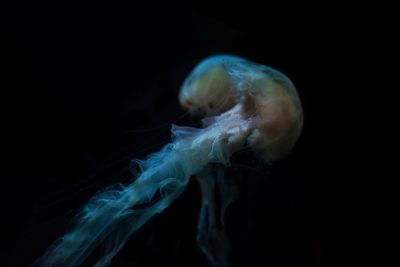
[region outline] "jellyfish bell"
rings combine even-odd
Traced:
[[[267,161],[281,159],[292,149],[300,134],[303,124],[303,113],[299,96],[292,82],[282,73],[269,67],[262,65],[235,56],[223,55],[210,57],[199,63],[188,76],[180,89],[179,98],[181,106],[192,114],[200,111],[207,116],[223,114],[212,119],[206,119],[204,125],[209,125],[213,122],[220,122],[229,117],[239,116],[247,123],[246,133],[238,132],[240,128],[236,127],[237,138],[233,137],[232,132],[235,132],[233,128],[228,128],[227,132],[231,131],[231,140],[236,140],[232,144],[232,151],[237,146],[239,137],[246,138],[247,145],[257,153],[263,161]]]

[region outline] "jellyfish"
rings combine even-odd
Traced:
[[[202,199],[198,224],[197,242],[202,252],[211,264],[217,266],[229,266],[229,239],[224,229],[226,209],[238,194],[239,188],[226,177],[225,169],[230,163],[230,159],[233,154],[244,149],[251,149],[260,160],[266,163],[283,158],[292,149],[300,135],[303,123],[303,114],[300,99],[292,82],[282,73],[269,67],[236,56],[226,55],[218,55],[207,58],[196,65],[183,83],[179,93],[179,100],[182,107],[194,116],[203,116],[201,127],[197,128],[184,126],[172,125],[172,140],[160,150],[141,160],[137,159],[132,161],[140,168],[129,185],[117,184],[103,190],[92,197],[76,216],[72,225],[65,235],[53,243],[41,257],[30,266],[78,266],[100,245],[104,247],[104,252],[93,266],[99,267],[108,266],[130,237],[155,215],[163,211],[180,196],[191,180],[197,180],[200,185]],[[215,199],[216,189],[220,195],[220,202],[218,207]]]

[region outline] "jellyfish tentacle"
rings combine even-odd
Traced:
[[[185,189],[190,177],[199,173],[211,163],[227,164],[231,155],[237,147],[230,148],[226,141],[226,131],[234,127],[238,124],[247,126],[248,121],[240,116],[227,116],[230,114],[219,116],[219,125],[211,125],[205,128],[174,127],[172,131],[175,137],[172,143],[165,146],[159,151],[154,153],[144,160],[137,160],[141,173],[132,183],[127,186],[120,185],[116,187],[108,188],[99,194],[95,195],[77,216],[72,227],[65,235],[49,248],[47,252],[30,266],[65,266],[74,267],[78,266],[104,241],[109,244],[108,253],[97,262],[96,267],[106,267],[132,234],[156,214],[161,212],[169,206]],[[215,206],[208,206],[212,211],[206,213],[212,215],[211,221],[212,225],[216,224]],[[242,138],[247,136],[247,127],[242,131],[236,134]],[[208,178],[214,184],[214,176]],[[213,241],[214,237],[209,240],[218,245]],[[214,236],[219,234],[210,233]]]
[[[217,179],[216,179],[218,186],[219,193],[220,199],[220,218],[221,226],[224,227],[225,225],[226,213],[229,206],[238,198],[240,189],[238,184],[236,183],[231,179],[225,175],[226,173],[225,167],[221,166],[219,166],[217,174]]]
[[[228,266],[228,260],[230,249],[230,245],[228,237],[224,229],[224,223],[223,219],[227,205],[231,202],[229,198],[220,198],[220,208],[217,204],[216,193],[222,189],[218,184],[225,176],[224,168],[220,165],[210,165],[203,171],[197,175],[197,179],[200,185],[202,196],[201,209],[198,224],[198,230],[197,239],[200,249],[214,266]],[[228,203],[224,200],[229,200]]]
[[[113,191],[108,190],[92,198],[92,199],[78,215],[74,227],[62,238],[52,245],[44,255],[31,265],[31,267],[42,266],[65,266],[74,267],[79,266],[94,249],[101,243],[107,247],[106,252],[96,263],[94,267],[102,267],[107,266],[128,240],[130,236],[140,228],[156,214],[161,212],[171,204],[176,198],[180,196],[189,181],[188,176],[180,176],[179,180],[167,179],[161,181],[164,183],[152,183],[158,178],[163,178],[154,176],[149,179],[142,182],[134,182],[130,185],[126,187],[121,186],[117,187],[113,187]],[[156,200],[155,203],[151,203],[152,196],[148,194],[154,195],[156,191],[160,191],[161,198]],[[137,205],[144,205],[144,208],[134,207]],[[150,186],[152,190],[149,193]]]

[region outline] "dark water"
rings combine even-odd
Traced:
[[[129,159],[142,157],[161,148],[170,139],[170,124],[196,125],[197,121],[186,116],[179,106],[177,98],[179,86],[194,65],[206,56],[219,53],[235,54],[278,69],[291,78],[298,90],[304,107],[305,117],[304,131],[292,154],[285,160],[270,167],[261,166],[245,153],[237,155],[226,173],[241,185],[241,195],[227,212],[227,230],[232,245],[231,266],[339,266],[353,263],[346,258],[354,254],[361,242],[351,234],[353,225],[347,221],[355,214],[349,200],[349,178],[355,174],[347,168],[352,164],[349,104],[342,89],[347,75],[340,76],[341,70],[352,63],[344,61],[352,48],[346,44],[346,26],[332,25],[324,13],[311,17],[320,23],[303,21],[300,14],[280,12],[265,13],[257,7],[236,7],[229,13],[200,4],[165,4],[151,3],[146,6],[109,7],[105,6],[52,6],[18,7],[5,18],[1,56],[2,76],[0,96],[1,106],[1,151],[2,155],[1,186],[2,227],[1,232],[1,266],[25,266],[41,255],[54,240],[62,235],[75,212],[97,191],[116,182],[130,181]],[[200,203],[200,192],[197,183],[192,183],[181,197],[165,212],[155,218],[136,234],[116,257],[110,266],[207,266],[206,262],[196,245],[196,227]],[[91,258],[85,264],[90,267]]]

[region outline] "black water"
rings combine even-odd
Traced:
[[[354,47],[351,30],[346,25],[349,15],[344,12],[339,14],[344,21],[342,25],[335,22],[336,15],[324,12],[305,14],[295,10],[291,12],[276,8],[266,11],[261,4],[254,6],[233,6],[228,10],[203,3],[191,4],[168,4],[150,3],[145,5],[111,6],[97,4],[76,6],[48,5],[20,6],[4,10],[1,51],[0,128],[1,134],[1,238],[2,266],[25,266],[41,255],[54,240],[62,235],[76,210],[88,200],[93,193],[113,183],[130,181],[129,158],[140,158],[161,148],[170,139],[170,124],[196,125],[197,121],[191,119],[181,111],[177,98],[180,84],[194,65],[206,56],[219,53],[235,54],[278,69],[291,78],[298,90],[304,107],[305,117],[304,131],[292,154],[285,160],[270,167],[261,166],[246,153],[238,154],[227,174],[238,182],[242,189],[239,199],[228,210],[226,227],[232,243],[231,266],[339,266],[352,264],[363,243],[355,233],[358,227],[351,219],[357,211],[353,202],[352,179],[358,174],[350,168],[354,160],[352,147],[354,138],[350,132],[352,121],[349,114],[354,107],[348,97],[350,88],[346,86],[351,67],[357,59],[352,58]],[[155,218],[134,236],[114,260],[111,266],[206,266],[206,262],[196,245],[196,227],[200,204],[200,193],[197,183],[192,183],[181,198],[165,212]]]

